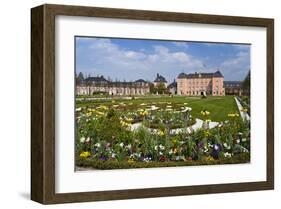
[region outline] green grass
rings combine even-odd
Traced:
[[[122,102],[128,105],[123,110],[136,110],[139,104],[144,103],[148,105],[152,105],[152,103],[157,103],[156,105],[160,107],[168,104],[163,104],[163,102],[171,102],[173,107],[179,107],[183,105],[183,103],[187,103],[187,107],[188,106],[192,108],[191,114],[193,117],[203,119],[203,117],[200,112],[203,110],[206,110],[210,112],[209,118],[213,121],[223,121],[228,119],[228,113],[238,113],[238,109],[233,96],[214,97],[210,96],[203,100],[201,97],[194,97],[176,96],[172,97],[164,96],[149,96],[145,97],[135,98],[134,100],[130,99],[130,100],[117,97],[113,99],[116,102],[112,103],[112,99],[108,100],[102,99],[98,99],[94,101],[89,101],[77,102],[76,107],[90,106],[94,107],[101,104],[109,106]]]

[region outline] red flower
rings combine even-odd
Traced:
[[[163,156],[160,156],[159,161],[161,162],[165,162],[166,160],[167,159]]]

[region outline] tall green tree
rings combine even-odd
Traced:
[[[83,83],[84,81],[84,76],[82,72],[80,72],[76,78],[76,82],[78,86],[79,85]]]
[[[242,84],[243,92],[244,95],[249,96],[250,94],[250,71],[249,71]]]

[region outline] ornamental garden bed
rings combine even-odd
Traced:
[[[158,99],[151,99],[147,100],[143,98],[131,100],[118,100],[112,99],[106,102],[95,101],[86,105],[82,103],[77,106],[76,111],[76,166],[89,167],[100,169],[138,168],[143,167],[159,167],[193,165],[204,165],[236,163],[245,163],[249,162],[250,150],[250,127],[248,121],[243,121],[239,116],[235,102],[233,97],[220,97],[207,99],[179,97],[171,98],[170,97],[164,98],[162,97]],[[202,127],[195,130],[189,128],[196,122],[195,118],[200,118],[203,122]],[[213,128],[209,128],[209,123],[216,118],[218,125]],[[175,129],[180,129],[180,132],[171,132]]]

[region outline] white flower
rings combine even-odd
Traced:
[[[242,138],[242,142],[248,141],[247,140],[247,138]]]
[[[170,150],[168,153],[171,155],[172,153],[173,155],[173,150]]]
[[[239,144],[240,143],[240,139],[238,139],[235,141]]]
[[[154,149],[155,150],[157,151],[158,150],[158,146],[155,146]]]
[[[248,153],[249,151],[245,148],[243,146],[242,151]]]
[[[231,148],[231,146],[226,143],[224,143],[223,146],[228,150],[232,149]]]
[[[160,151],[159,154],[162,155],[164,154]]]
[[[90,137],[87,137],[86,142],[90,142],[91,138],[90,140]]]
[[[227,152],[225,154],[224,152],[224,157],[229,158],[233,155],[232,154]]]
[[[207,147],[204,147],[204,151],[205,153],[209,151]]]
[[[78,112],[82,110],[81,108],[76,108],[77,113]]]
[[[118,145],[122,148],[124,147],[124,143],[122,142]]]
[[[96,143],[95,145],[96,147],[100,147],[101,146],[100,143]]]
[[[131,149],[131,144],[128,144],[127,147],[129,149]]]
[[[116,154],[114,153],[112,153],[111,157],[114,158],[115,158]]]
[[[160,144],[159,146],[160,150],[164,150],[166,148],[164,146]]]
[[[214,147],[215,150],[218,150],[219,148],[219,146],[215,144]]]
[[[81,137],[80,140],[81,143],[84,143],[85,141],[85,137]]]

